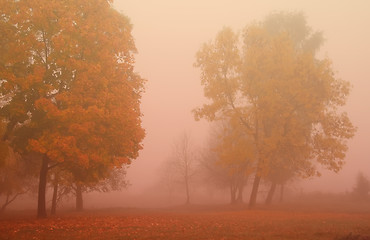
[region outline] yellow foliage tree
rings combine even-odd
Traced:
[[[315,57],[315,53],[320,43],[320,34],[312,32],[307,26],[303,14],[290,14],[280,13],[271,15],[263,22],[250,25],[246,27],[243,33],[243,43],[239,42],[238,35],[228,28],[223,29],[217,36],[215,41],[204,45],[198,52],[195,65],[201,69],[201,83],[204,88],[204,95],[211,101],[194,111],[196,119],[204,117],[209,120],[236,117],[244,127],[244,134],[250,136],[255,146],[255,176],[249,203],[251,207],[255,205],[261,177],[266,176],[275,169],[283,166],[301,175],[309,176],[319,174],[316,168],[318,163],[334,171],[339,171],[343,163],[347,148],[346,141],[354,135],[355,129],[345,113],[340,111],[340,107],[344,105],[350,89],[349,83],[336,77],[334,73],[329,59],[319,59]],[[276,27],[271,27],[272,22]]]
[[[249,135],[244,134],[242,127],[237,119],[229,119],[228,121],[223,123],[218,135],[218,140],[216,145],[213,150],[216,154],[218,159],[216,163],[225,171],[228,176],[230,186],[231,202],[233,204],[242,202],[243,191],[249,176],[253,171],[255,150],[253,142]]]

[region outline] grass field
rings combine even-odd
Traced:
[[[279,240],[292,239],[310,240],[315,239],[370,239],[370,223],[370,212],[363,213],[359,212],[319,211],[283,209],[259,209],[255,210],[222,208],[193,208],[189,209],[180,208],[176,209],[152,210],[128,209],[114,209],[87,211],[81,213],[71,212],[63,212],[59,216],[38,220],[34,216],[18,214],[3,216],[0,222],[0,239],[22,239],[26,240],[37,239],[65,240],[70,239],[85,239],[89,240],[102,239],[114,240],[125,239],[253,239]],[[346,237],[351,233],[353,237]]]

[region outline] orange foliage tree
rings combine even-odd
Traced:
[[[45,217],[45,193],[47,172],[51,167],[62,164],[67,169],[72,172],[78,182],[97,181],[108,176],[111,169],[127,164],[138,156],[138,152],[142,147],[141,142],[145,134],[141,124],[140,100],[144,87],[144,80],[134,72],[134,54],[136,50],[131,33],[132,26],[127,18],[113,9],[109,0],[69,0],[65,1],[51,0],[31,0],[25,1],[1,0],[1,30],[6,32],[6,40],[2,39],[4,54],[0,61],[2,99],[6,102],[0,111],[2,116],[7,119],[7,129],[2,139],[12,142],[16,148],[39,153],[42,157],[39,190],[38,217]]]
[[[315,54],[321,42],[321,35],[311,30],[307,25],[302,14],[290,14],[281,13],[270,15],[265,21],[247,26],[243,33],[243,43],[239,42],[239,35],[235,34],[230,28],[224,28],[217,36],[215,41],[205,44],[197,54],[195,66],[201,69],[201,83],[204,87],[204,94],[211,102],[194,110],[196,119],[203,117],[210,120],[237,118],[244,129],[244,134],[249,135],[255,145],[254,164],[255,177],[249,203],[251,207],[255,205],[260,181],[262,177],[273,174],[279,169],[305,176],[320,175],[316,167],[317,163],[333,171],[339,171],[344,162],[347,145],[346,140],[354,135],[355,130],[346,113],[341,111],[340,107],[344,105],[350,89],[349,82],[342,80],[335,76],[329,59],[318,59]]]

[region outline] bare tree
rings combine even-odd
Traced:
[[[188,134],[184,134],[176,141],[175,141],[172,149],[172,153],[170,158],[167,164],[169,164],[168,171],[173,171],[178,177],[179,181],[184,184],[185,188],[186,198],[186,204],[190,204],[190,189],[191,181],[195,174],[196,170],[196,158],[197,160],[196,152]]]
[[[171,204],[172,204],[173,197],[173,193],[175,192],[177,185],[178,181],[178,177],[175,171],[173,161],[172,163],[172,158],[169,158],[162,166],[160,170],[161,182],[160,182],[162,187],[163,185],[168,195],[168,203]]]
[[[0,212],[4,212],[7,206],[16,200],[19,196],[28,192],[32,191],[35,178],[32,175],[33,171],[32,167],[28,166],[24,160],[9,147],[8,155],[4,160],[2,166],[0,166],[0,197],[1,201]]]

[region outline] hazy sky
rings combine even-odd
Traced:
[[[370,102],[370,1],[365,0],[341,1],[331,1],[313,0],[309,1],[289,0],[281,1],[229,0],[115,0],[115,7],[131,19],[133,26],[133,35],[139,52],[136,58],[136,71],[148,80],[142,101],[143,125],[147,133],[140,157],[134,161],[127,174],[132,184],[131,191],[141,191],[150,186],[155,180],[161,162],[169,156],[172,142],[185,131],[190,132],[196,143],[200,145],[205,144],[208,134],[208,122],[195,122],[190,111],[204,102],[200,78],[199,70],[193,67],[195,54],[202,44],[212,39],[223,26],[229,26],[236,30],[240,30],[249,23],[260,20],[273,11],[304,11],[308,24],[315,30],[323,31],[326,41],[320,54],[330,58],[339,77],[352,82],[353,88],[346,109],[353,122],[358,128],[356,136],[350,141],[346,165],[339,174],[327,174],[321,178],[310,182],[310,186],[318,187],[322,190],[342,191],[351,190],[356,173],[361,170],[370,177]]]

